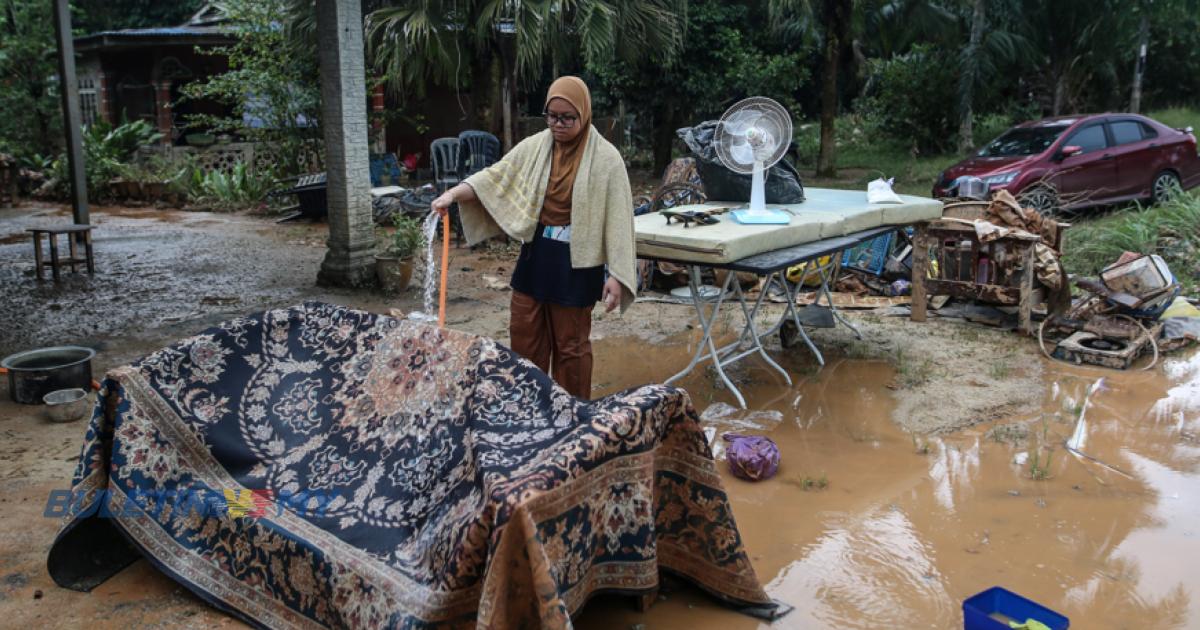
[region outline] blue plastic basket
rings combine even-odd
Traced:
[[[869,241],[864,242],[844,251],[842,258],[842,267],[857,269],[875,275],[881,275],[886,265],[887,258],[890,253],[895,236],[895,232],[889,232]]]
[[[1000,587],[992,587],[963,601],[964,630],[1009,630],[1009,626],[989,616],[994,613],[999,613],[1015,621],[1023,622],[1027,619],[1034,619],[1048,626],[1053,630],[1068,630],[1070,621],[1067,617],[1026,598]]]

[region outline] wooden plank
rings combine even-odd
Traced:
[[[928,268],[928,261],[929,239],[925,224],[919,224],[916,230],[912,255],[912,302],[910,320],[918,322],[926,322],[926,276]]]
[[[1019,293],[1018,316],[1018,329],[1027,335],[1032,333],[1032,322],[1031,318],[1033,286],[1033,279],[1036,273],[1035,268],[1035,248],[1031,246],[1025,248],[1022,275]]]
[[[35,260],[36,278],[40,281],[44,280],[43,261],[43,256],[41,244],[41,234],[35,232],[33,235],[33,240]]]
[[[956,298],[965,299],[970,299],[999,304],[1015,305],[1019,303],[1020,295],[1020,289],[1015,287],[1005,287],[994,285],[981,285],[966,281],[929,279],[925,281],[927,293],[933,295],[949,295]],[[915,301],[915,281],[914,283],[914,303]]]

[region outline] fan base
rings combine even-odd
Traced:
[[[785,212],[778,210],[767,209],[761,210],[751,210],[747,208],[743,208],[730,211],[730,214],[737,223],[744,224],[780,224],[785,225],[790,223],[790,216]]]

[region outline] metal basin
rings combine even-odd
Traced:
[[[77,420],[84,416],[89,406],[88,391],[80,388],[57,390],[44,395],[43,400],[47,406],[47,412],[50,419],[56,422],[68,422]]]
[[[0,361],[0,366],[7,371],[10,396],[14,402],[25,404],[42,404],[44,395],[57,390],[78,388],[89,391],[92,380],[91,361],[96,352],[89,348],[74,346],[59,346],[32,350],[12,355]]]

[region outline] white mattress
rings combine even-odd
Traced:
[[[675,260],[714,263],[726,263],[769,251],[835,237],[885,225],[905,225],[942,217],[942,203],[933,199],[901,195],[902,204],[868,204],[865,191],[805,188],[806,201],[800,204],[770,205],[789,211],[792,215],[788,225],[744,225],[736,223],[727,213],[718,215],[719,224],[705,226],[694,224],[689,227],[674,221],[669,225],[659,212],[635,217],[635,231],[638,257],[659,257]],[[736,204],[715,203],[674,208],[681,211],[731,207]]]

